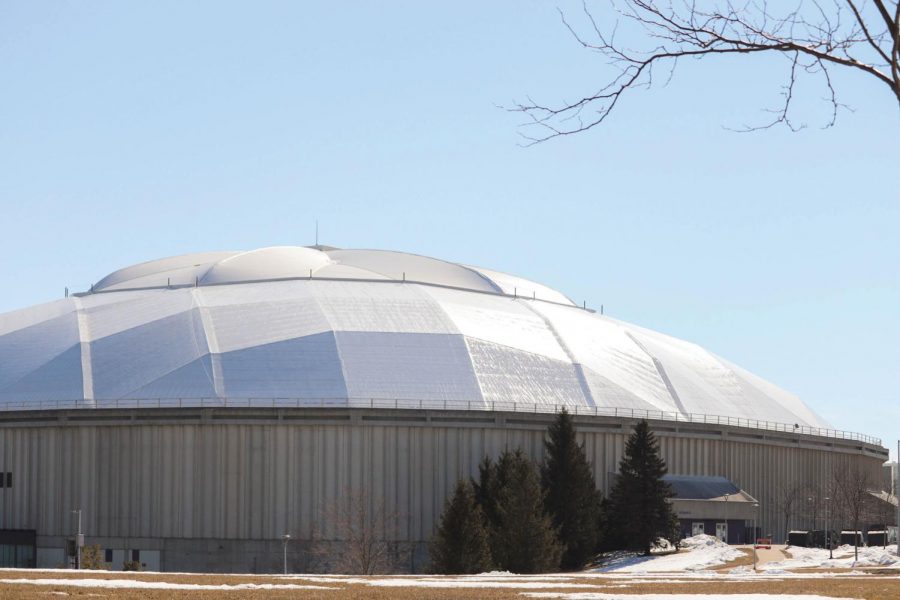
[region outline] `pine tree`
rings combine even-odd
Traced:
[[[497,490],[497,519],[490,536],[492,555],[496,566],[517,573],[536,573],[552,571],[559,568],[562,549],[551,521],[544,511],[544,499],[536,466],[519,449],[512,453],[506,452],[500,457],[496,468]]]
[[[476,502],[480,506],[489,529],[496,527],[498,523],[497,501],[499,484],[498,477],[498,466],[486,455],[479,465],[479,481],[472,481]]]
[[[663,537],[674,543],[672,525],[674,514],[669,500],[673,495],[671,488],[662,478],[667,472],[665,461],[661,458],[657,441],[646,421],[641,420],[626,443],[625,452],[619,466],[619,473],[610,496],[610,523],[617,531],[619,537],[629,549],[643,551],[647,556],[658,538]]]
[[[594,554],[597,548],[600,523],[599,518],[600,496],[583,446],[577,443],[575,428],[569,413],[564,408],[548,429],[548,437],[545,441],[545,461],[541,470],[546,510],[558,532],[564,549],[561,561],[562,569],[573,570],[581,569]]]
[[[439,526],[431,542],[429,550],[434,572],[444,574],[468,574],[484,572],[490,570],[491,558],[485,521],[481,508],[476,501],[475,495],[471,482],[467,480],[459,480],[457,484],[452,498],[448,500],[442,513]]]

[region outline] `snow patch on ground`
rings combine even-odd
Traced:
[[[641,556],[630,553],[613,553],[605,564],[594,571],[605,573],[613,572],[626,573],[702,571],[742,557],[743,553],[738,549],[722,542],[713,536],[702,534],[682,539],[682,551],[672,554],[657,556]]]
[[[56,586],[121,589],[152,589],[229,591],[252,590],[319,590],[340,589],[331,587],[312,585],[280,584],[254,584],[250,583],[229,585],[225,584],[220,585],[173,583],[157,581],[145,581],[126,579],[0,579],[0,583],[45,586]]]
[[[882,567],[893,567],[900,566],[900,559],[897,555],[897,545],[892,545],[885,548],[879,547],[859,547],[858,552],[858,560],[854,559],[854,546],[844,545],[833,550],[834,559],[829,558],[829,551],[825,549],[788,546],[785,551],[792,557],[787,559],[764,564],[759,567],[768,572],[787,569],[810,568],[831,568]]]
[[[351,584],[367,585],[377,587],[412,587],[435,588],[515,588],[522,589],[567,588],[582,589],[599,588],[604,586],[582,583],[570,583],[547,577],[509,576],[513,574],[501,574],[497,577],[471,576],[406,577],[381,577],[359,578],[336,576],[304,576],[302,580],[320,583]]]

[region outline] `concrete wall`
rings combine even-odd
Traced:
[[[290,562],[298,568],[313,566],[308,541],[316,534],[328,541],[337,535],[323,515],[354,490],[368,489],[371,507],[381,504],[400,515],[394,537],[414,546],[405,568],[420,569],[425,564],[425,544],[456,479],[476,474],[481,457],[520,447],[537,460],[542,457],[544,432],[553,415],[402,410],[234,409],[184,409],[178,410],[50,411],[3,415],[0,424],[0,471],[12,471],[14,487],[0,491],[0,528],[37,529],[39,549],[61,548],[75,526],[71,509],[82,508],[87,544],[99,543],[105,548],[159,551],[162,570],[201,570],[280,571],[282,534],[289,533],[296,541],[289,544]],[[858,464],[878,479],[887,451],[863,443],[736,428],[651,421],[672,474],[723,475],[760,500],[760,525],[779,539],[779,513],[774,501],[785,482],[825,482],[834,464]],[[607,492],[633,422],[626,419],[577,417],[576,422],[600,487]],[[57,555],[47,550],[38,553],[56,562]]]

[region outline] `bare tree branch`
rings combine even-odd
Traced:
[[[590,30],[586,37],[560,12],[563,25],[582,47],[603,56],[614,71],[610,78],[592,93],[572,101],[554,105],[538,103],[529,98],[507,109],[527,116],[520,132],[527,145],[588,130],[604,122],[628,90],[652,87],[654,66],[670,64],[667,82],[673,77],[678,59],[736,55],[780,54],[791,60],[791,67],[782,91],[782,101],[772,120],[762,125],[744,127],[743,132],[783,125],[794,131],[802,129],[791,116],[795,87],[800,75],[821,73],[827,90],[824,100],[831,108],[831,116],[825,127],[835,124],[839,108],[847,108],[838,101],[830,68],[841,67],[862,73],[885,84],[900,104],[900,0],[830,0],[802,0],[794,7],[775,15],[766,0],[751,0],[737,5],[730,0],[712,0],[703,8],[693,0],[613,0],[612,8],[618,16],[605,33],[600,20],[585,2],[582,9]],[[648,43],[645,49],[633,49],[616,40],[622,23],[638,30]]]
[[[367,489],[346,488],[343,492],[340,499],[336,504],[325,507],[321,512],[320,530],[314,534],[313,552],[329,571],[335,569],[340,573],[362,574],[367,575],[393,572],[403,563],[407,550],[406,545],[396,541],[400,536],[400,514],[387,508],[382,499],[371,497]]]

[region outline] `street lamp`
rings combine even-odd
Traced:
[[[75,543],[76,547],[76,569],[81,569],[81,550],[84,540],[82,530],[82,509],[71,510],[71,512],[78,515],[78,523],[76,539]]]
[[[288,543],[291,538],[290,534],[285,534],[282,536],[283,544],[283,572],[285,576],[288,572],[287,565],[287,549]]]
[[[807,498],[807,500],[811,507],[813,512],[812,519],[812,536],[808,531],[807,536],[807,544],[809,544],[811,539],[815,539],[815,532],[817,524],[818,510],[817,502],[814,502],[814,498],[811,496]]]
[[[727,505],[729,498],[730,494],[725,493],[724,498],[726,504],[725,511],[725,538],[722,542],[728,543],[728,518],[729,514],[728,512]]]
[[[753,545],[753,570],[756,571],[757,567],[757,562],[756,537],[756,526],[758,513],[759,503],[753,503],[754,510],[753,529],[752,543]]]

